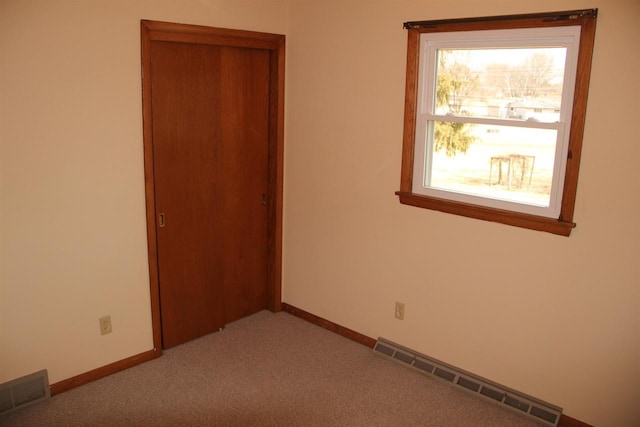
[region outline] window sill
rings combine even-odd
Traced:
[[[544,217],[513,212],[453,201],[420,195],[414,193],[398,191],[395,194],[399,196],[400,203],[407,205],[473,218],[534,230],[547,232],[558,235],[569,236],[572,230],[576,225],[575,223]]]

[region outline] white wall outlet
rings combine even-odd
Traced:
[[[110,314],[99,319],[100,329],[101,336],[102,335],[110,334],[112,331],[112,327]]]
[[[404,320],[405,312],[405,304],[400,302],[396,302],[395,307],[395,318],[400,320]]]

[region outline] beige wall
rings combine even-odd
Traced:
[[[140,51],[140,18],[282,33],[288,29],[287,3],[276,1],[64,1],[0,0],[0,67],[1,219],[0,382],[46,368],[53,383],[151,349],[152,343],[146,236],[143,171]],[[113,334],[100,336],[98,318],[107,314],[112,316]]]
[[[236,1],[124,1],[0,0],[0,382],[46,367],[53,383],[152,348],[148,287],[141,131],[139,20],[145,18],[288,34],[283,300],[372,337],[381,336],[563,407],[568,415],[599,426],[633,426],[640,420],[638,385],[640,381],[640,224],[640,174],[636,159],[640,157],[638,54],[640,4],[636,0],[548,1],[458,0],[436,1]],[[399,205],[395,193],[399,184],[406,34],[403,21],[586,8],[600,8],[576,214],[577,229],[567,238]],[[97,318],[111,313],[115,333],[100,337]],[[395,300],[406,303],[406,321],[392,318]]]
[[[563,407],[567,415],[601,426],[640,426],[640,224],[640,133],[639,32],[640,1],[520,1],[434,0],[428,1],[371,1],[293,2],[288,40],[289,65],[285,195],[285,259],[283,300],[372,337],[383,337]],[[400,205],[394,193],[399,187],[406,43],[405,21],[589,8],[600,8],[575,220],[578,226],[568,238]],[[393,317],[395,300],[406,303],[406,319],[400,322]]]

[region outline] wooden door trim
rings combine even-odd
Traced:
[[[151,96],[151,41],[167,41],[248,48],[265,49],[270,51],[270,105],[268,155],[267,272],[267,308],[277,313],[281,308],[283,188],[284,111],[285,36],[275,34],[153,21],[141,20],[142,93],[144,169],[149,274],[150,278],[150,293],[154,352],[159,356],[162,352],[162,333],[161,324],[155,202],[155,184],[153,160],[153,144]]]
[[[280,48],[285,36],[276,34],[232,29],[210,27],[166,22],[142,20],[141,25],[147,29],[150,39],[156,41],[167,41],[235,47],[263,49],[276,51]]]

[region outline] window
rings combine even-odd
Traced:
[[[399,195],[400,203],[568,236],[574,226],[573,216],[597,9],[579,11],[439,21],[408,22],[407,70],[402,173]]]

